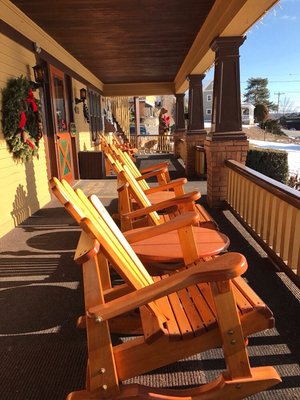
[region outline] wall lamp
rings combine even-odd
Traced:
[[[85,88],[81,88],[80,91],[80,98],[75,98],[75,104],[81,103],[82,101],[84,104],[87,98],[87,90]]]
[[[43,86],[45,82],[45,72],[43,66],[39,64],[38,64],[33,67],[34,75],[35,82],[32,81],[30,82],[32,87],[34,90],[39,88]]]

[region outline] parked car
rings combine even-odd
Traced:
[[[146,135],[148,134],[146,128],[144,124],[141,124],[140,127],[140,134],[142,135]],[[134,135],[135,133],[135,125],[130,125],[130,135]]]

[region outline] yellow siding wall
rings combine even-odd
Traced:
[[[85,122],[83,114],[83,103],[78,103],[80,104],[75,105],[75,111],[74,116],[76,127],[78,139],[78,150],[83,151],[94,150],[94,147],[92,143],[90,130],[89,123]],[[72,79],[73,93],[73,98],[77,97],[78,99],[80,96],[80,88],[86,88],[86,86],[76,79]]]
[[[13,160],[11,153],[8,152],[6,142],[4,138],[1,124],[0,127],[0,188],[1,192],[0,201],[0,237],[5,234],[29,216],[47,203],[51,199],[48,184],[45,149],[43,138],[40,142],[39,159],[35,158],[31,162],[21,163]],[[0,90],[5,87],[8,79],[22,75],[32,79],[32,66],[36,64],[34,54],[3,35],[0,33]]]

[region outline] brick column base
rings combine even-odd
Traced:
[[[239,136],[239,138],[222,139],[220,135],[216,141],[211,137],[204,141],[207,163],[207,201],[209,206],[213,208],[223,208],[226,198],[227,200],[228,178],[228,170],[224,163],[225,161],[230,159],[245,164],[249,143],[246,137]]]
[[[196,151],[195,146],[203,145],[207,135],[207,133],[204,129],[198,132],[199,133],[191,134],[187,133],[185,136],[186,148],[186,156],[184,160],[185,164],[186,175],[189,177],[194,177],[196,174],[195,165],[195,161]]]
[[[178,158],[182,156],[180,152],[180,148],[182,147],[182,140],[186,139],[185,138],[185,130],[179,130],[174,132],[174,156]]]

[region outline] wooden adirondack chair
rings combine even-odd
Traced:
[[[163,210],[160,206],[155,210],[155,204],[185,195],[182,185],[182,180],[178,180],[162,185],[144,190],[132,174],[127,165],[122,165],[115,157],[115,159],[109,154],[105,154],[118,175],[119,183],[118,193],[119,197],[119,214],[121,221],[121,229],[124,231],[141,226],[146,223],[148,224],[157,225],[181,213],[192,210],[197,212],[199,216],[199,225],[211,229],[217,229],[217,225],[207,211],[199,204],[195,204],[195,201],[200,198],[200,192],[195,192],[190,193],[190,197],[186,193],[185,201],[180,204],[175,211],[171,209],[171,205],[164,207],[169,212],[159,216],[156,212],[147,213],[149,207],[153,207],[151,211]],[[136,218],[140,218],[147,215],[147,221],[136,221]],[[134,213],[132,210],[138,207],[140,209]],[[154,198],[151,193],[155,194]],[[167,191],[170,189],[175,191]]]
[[[162,273],[162,271],[173,270],[184,264],[191,262],[191,258],[196,259],[212,256],[223,252],[229,246],[229,240],[227,236],[216,231],[192,225],[199,219],[196,213],[188,212],[158,226],[141,228],[126,233],[126,237],[130,242],[141,259],[146,263],[149,270],[156,274]],[[100,218],[115,234],[120,235],[118,228],[98,198],[94,195],[90,196],[90,201],[80,189],[74,190],[64,179],[61,183],[57,178],[53,178],[51,184],[53,192],[63,205],[70,202],[73,206],[72,210],[77,210],[71,214],[78,224],[84,216],[96,220]],[[169,200],[167,204],[175,204],[181,201],[185,201],[186,195],[181,198]],[[189,247],[186,246],[183,237],[189,237]],[[151,213],[151,209],[146,211]],[[193,253],[191,251],[193,243]]]
[[[96,240],[100,245],[100,250],[131,289],[130,293],[122,294],[117,289],[111,289],[109,299],[105,294],[101,274],[101,266],[85,263],[83,271],[88,357],[86,389],[69,394],[68,400],[116,399],[207,400],[235,400],[263,390],[280,382],[280,378],[274,368],[270,367],[251,368],[249,361],[244,338],[253,333],[270,328],[274,323],[271,312],[240,277],[248,267],[244,257],[237,253],[228,253],[212,261],[192,263],[184,270],[162,278],[152,278],[121,233],[116,234],[100,219],[83,218],[80,226],[92,240]],[[212,382],[197,388],[178,390],[150,388],[138,385],[121,385],[123,381],[166,365],[200,352],[222,346],[227,369],[217,379]],[[143,328],[143,335],[113,347],[110,335],[110,320],[135,309],[140,308],[141,323]],[[88,257],[87,247],[83,245],[82,249],[77,249],[76,258]],[[66,207],[71,214],[77,212],[72,203],[66,203]]]
[[[108,149],[111,149],[111,154],[116,156],[117,159],[123,164],[127,165],[130,170],[132,174],[140,184],[143,189],[146,190],[150,188],[145,180],[156,176],[158,184],[162,185],[167,183],[171,181],[168,169],[167,167],[168,163],[160,163],[146,169],[147,172],[143,172],[139,171],[135,164],[128,154],[112,144],[108,146]]]
[[[111,166],[115,171],[122,182],[128,183],[131,189],[130,192],[132,196],[128,196],[128,193],[123,186],[124,192],[119,191],[120,207],[123,207],[123,213],[129,212],[132,207],[128,208],[129,202],[137,203],[141,207],[145,207],[147,202],[143,197],[147,196],[150,202],[148,205],[157,203],[177,196],[181,196],[185,193],[183,186],[187,182],[186,178],[181,178],[170,182],[169,174],[166,175],[167,170],[165,166],[160,170],[152,171],[145,175],[141,175],[139,171],[128,155],[123,153],[122,151],[112,144],[106,142],[105,152],[106,158]],[[188,210],[195,209],[199,214],[201,225],[211,229],[217,229],[217,225],[213,219],[201,205],[192,203],[195,205],[189,207]],[[146,181],[147,177],[156,176],[159,184],[158,186],[150,188]],[[122,225],[122,230],[126,230],[132,228],[130,224],[126,226],[124,221]],[[124,208],[125,204],[127,208],[125,212]],[[186,205],[183,211],[187,211]],[[125,176],[122,175],[125,170]],[[141,194],[143,190],[145,195]]]
[[[160,187],[157,191],[170,191],[171,189],[176,190],[176,194],[183,194],[183,185],[187,182],[186,178],[180,178],[172,181],[176,183],[174,187],[165,187],[164,185],[169,182],[170,182],[170,178],[168,170],[165,164],[159,164],[159,166],[149,167],[147,174],[141,174],[141,173],[127,154],[127,156],[117,147],[111,143],[105,143],[104,150],[105,156],[111,156],[106,158],[111,166],[115,169],[113,163],[114,161],[118,161],[122,165],[126,165],[130,172],[139,183],[143,190],[149,190],[150,188],[146,180],[151,177],[156,177]],[[171,195],[169,193],[168,199]],[[180,186],[182,189],[180,190]]]
[[[159,184],[163,184],[170,181],[170,177],[168,169],[169,162],[159,163],[155,165],[145,168],[140,171],[136,166],[130,154],[121,147],[119,144],[109,143],[104,135],[101,135],[102,150],[107,153],[111,154],[116,153],[117,159],[122,162],[128,165],[136,179],[141,182],[142,187],[146,189],[150,187],[144,181],[149,178],[156,177]],[[109,168],[109,170],[111,166],[108,159]]]
[[[52,190],[63,206],[69,205],[67,209],[78,224],[82,219],[88,217],[92,219],[97,219],[101,218],[108,228],[113,231],[115,235],[120,236],[118,228],[105,208],[96,196],[91,196],[91,203],[80,189],[74,190],[65,179],[61,182],[55,177],[50,181]],[[111,281],[109,267],[107,261],[99,250],[99,244],[96,240],[92,240],[82,231],[78,245],[79,249],[85,248],[86,250],[83,254],[76,252],[76,260],[86,268],[97,268],[101,273],[102,286],[105,291],[105,296],[110,298],[112,294],[111,289]],[[185,218],[180,217],[173,220],[164,226],[160,226],[158,230],[149,227],[140,232],[130,232],[128,238],[135,248],[135,241],[137,248],[149,247],[149,239],[155,238],[158,234],[162,241],[166,243],[168,240],[168,234],[177,230],[182,234],[187,234],[186,230],[191,229],[191,224],[198,218],[190,213],[190,215],[185,215]],[[110,323],[111,330],[115,333],[132,334],[142,334],[140,319],[135,313],[113,319]],[[146,253],[147,263],[147,267],[152,274],[160,275],[166,270],[173,270],[178,268],[178,263],[181,259],[174,259],[177,253],[176,249],[172,248],[171,254],[176,264],[170,263],[158,264],[157,260],[159,255],[152,251],[152,256]],[[191,255],[197,258],[197,255],[191,252],[191,242],[187,248],[179,243],[177,247],[181,249],[185,263],[189,263]],[[128,292],[128,284],[118,286],[117,292],[123,294]],[[84,317],[80,316],[77,322],[78,328],[83,328],[86,326]],[[170,262],[170,254],[165,247],[163,253],[160,257],[167,258]],[[224,237],[224,242],[220,241],[220,251],[227,246],[226,241],[226,237]],[[201,243],[201,251],[205,250],[208,255],[206,243]],[[215,253],[216,238],[210,238]],[[190,241],[195,239],[190,236]],[[150,249],[154,248],[151,244]]]
[[[167,200],[175,196],[180,196],[184,194],[184,190],[183,186],[187,181],[184,177],[171,182],[169,174],[166,167],[161,165],[163,169],[159,171],[152,171],[145,175],[142,175],[136,167],[129,155],[125,153],[120,149],[112,144],[105,142],[106,158],[114,169],[116,173],[122,176],[122,173],[125,169],[125,182],[129,184],[131,195],[131,199],[139,205],[139,207],[145,207],[147,202],[143,197],[141,190],[145,193],[151,203],[154,204],[163,200]],[[189,210],[194,208],[198,212],[200,219],[200,224],[211,229],[217,229],[217,224],[202,206],[198,204],[191,206],[190,204]],[[156,176],[159,184],[159,186],[150,188],[146,181],[147,177]],[[128,193],[125,188],[124,193],[119,195],[121,201],[127,206],[129,202]],[[125,226],[123,221],[123,230],[130,229],[131,225]],[[129,208],[125,211],[123,206],[123,213],[129,212]],[[183,211],[187,210],[186,206]],[[124,178],[120,180],[124,182]]]
[[[124,151],[128,152],[128,154],[132,156],[138,152],[138,149],[134,147],[134,145],[128,141],[127,143],[124,142],[117,133],[112,133],[112,143],[113,143],[119,147]],[[101,134],[101,137],[106,138],[104,134]]]

